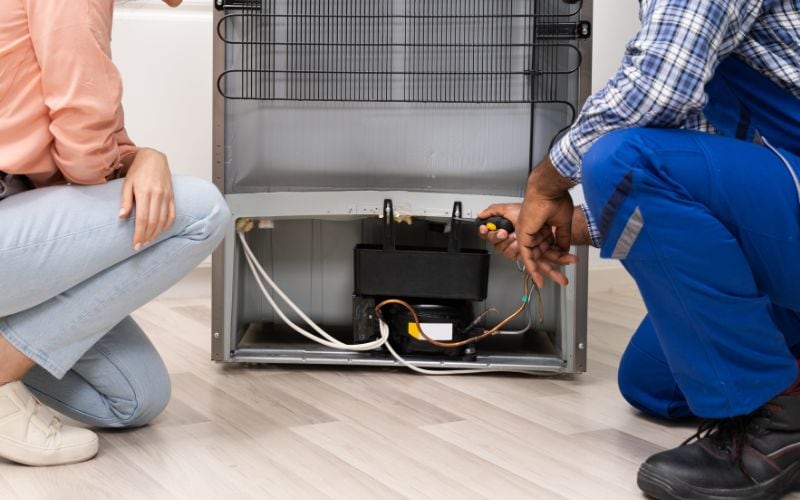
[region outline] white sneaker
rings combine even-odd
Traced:
[[[49,409],[44,406],[21,382],[13,382],[0,386],[0,457],[22,464],[37,466],[68,464],[87,460],[95,456],[98,450],[98,439],[95,433],[87,429],[63,425],[58,417]]]

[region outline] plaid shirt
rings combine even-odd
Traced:
[[[601,136],[618,129],[637,127],[681,128],[714,132],[701,113],[706,103],[705,85],[711,78],[719,62],[728,55],[734,54],[800,99],[800,0],[641,0],[640,16],[643,29],[629,42],[621,67],[605,87],[587,101],[577,121],[549,154],[553,164],[560,173],[576,182],[581,181],[581,162],[584,155]],[[594,217],[584,206],[594,244],[600,246],[600,235]]]

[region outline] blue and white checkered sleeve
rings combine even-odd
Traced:
[[[729,54],[739,45],[762,10],[762,0],[642,0],[642,30],[629,42],[620,68],[604,88],[588,99],[575,123],[550,152],[550,160],[560,173],[577,183],[581,182],[581,165],[583,156],[600,137],[615,130],[633,127],[682,127],[690,114],[696,114],[704,107],[706,100],[704,88],[721,58]],[[592,225],[591,229],[595,244],[599,244],[598,226]],[[593,224],[595,218],[587,211],[588,220]]]

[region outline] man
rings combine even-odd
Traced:
[[[619,374],[620,389],[628,401],[642,411],[668,419],[692,416],[709,419],[686,445],[653,456],[641,466],[637,481],[646,494],[659,498],[776,498],[800,485],[800,389],[796,359],[800,354],[800,239],[800,125],[800,0],[641,0],[642,29],[629,44],[620,70],[602,90],[589,99],[573,127],[530,176],[523,205],[490,206],[481,216],[503,215],[515,222],[516,234],[481,232],[508,257],[519,257],[540,285],[547,276],[562,284],[567,281],[554,265],[575,260],[565,253],[570,243],[581,244],[590,237],[603,257],[619,259],[636,281],[649,311],[622,358]],[[568,188],[582,182],[587,205],[574,211]]]

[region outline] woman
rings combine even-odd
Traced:
[[[98,438],[91,430],[63,425],[43,403],[74,419],[96,427],[132,427],[147,424],[163,410],[170,396],[170,383],[164,364],[144,333],[128,315],[171,286],[210,254],[220,241],[231,216],[219,192],[211,184],[192,178],[172,178],[165,155],[151,149],[135,147],[124,129],[119,75],[109,56],[113,0],[3,0],[0,15],[0,198],[0,271],[4,288],[0,301],[0,458],[31,465],[63,464],[90,459],[97,453]],[[164,0],[172,7],[182,0]]]

